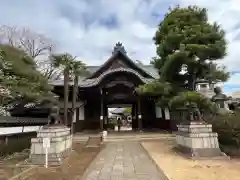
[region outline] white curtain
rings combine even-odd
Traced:
[[[84,105],[83,105],[79,107],[79,120],[84,120],[85,119],[84,112]]]
[[[156,106],[155,108],[156,114],[156,118],[162,118],[162,109],[161,108]]]
[[[165,120],[170,120],[170,113],[168,108],[165,108]]]

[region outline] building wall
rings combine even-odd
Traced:
[[[142,100],[141,105],[142,118],[143,124],[143,128],[146,129],[155,129],[170,130],[171,128],[171,124],[170,126],[171,121],[169,115],[167,118],[167,109],[160,108],[156,108],[155,103],[153,100]]]
[[[99,129],[100,124],[99,119],[100,121],[100,108],[101,110],[100,103],[100,99],[96,98],[95,100],[93,99],[88,99],[87,98],[86,103],[84,106],[84,117],[81,113],[80,109],[77,109],[76,115],[77,117],[75,128],[75,132],[79,132],[83,130],[95,130]],[[79,118],[80,117],[82,118]]]

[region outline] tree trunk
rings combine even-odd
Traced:
[[[66,68],[64,70],[64,124],[67,125],[68,125],[68,103],[69,87],[69,70],[70,69]]]
[[[195,91],[196,89],[196,75],[194,72],[193,74],[189,76],[188,81],[188,89],[192,91]]]
[[[74,126],[73,128],[74,124],[74,117],[76,106],[77,97],[78,93],[78,76],[75,76],[74,81],[73,91],[72,98],[72,115],[71,128],[71,132],[74,133],[73,130],[74,132]]]

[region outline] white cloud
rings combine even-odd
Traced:
[[[14,1],[2,0],[0,10],[0,24],[4,24],[22,26],[28,27],[37,32],[42,33],[46,36],[56,41],[58,46],[59,51],[69,52],[77,56],[88,64],[93,65],[98,65],[103,63],[111,54],[112,48],[117,41],[122,41],[131,58],[141,60],[145,63],[149,63],[151,57],[155,56],[155,47],[152,40],[157,25],[163,17],[169,6],[173,6],[179,4],[182,6],[194,5],[194,4],[205,7],[209,10],[209,18],[211,22],[216,21],[221,24],[226,31],[226,35],[229,44],[228,49],[228,55],[222,62],[231,70],[240,71],[240,62],[238,62],[240,42],[240,1],[236,0],[144,0],[124,0],[116,2],[112,0],[73,0],[69,1],[61,0],[55,0],[49,1],[45,0],[39,1],[26,0],[20,1]],[[113,20],[116,20],[116,28],[106,26],[102,22],[108,23],[110,17],[114,17]],[[239,76],[234,75],[226,85],[233,83],[240,84]]]
[[[230,85],[234,86],[239,85],[240,77],[240,73],[237,73],[230,77],[230,79],[228,80],[229,81],[224,84],[226,85]]]

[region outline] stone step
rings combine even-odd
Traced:
[[[124,136],[113,136],[111,135],[106,137],[105,141],[126,141],[124,140],[129,141],[134,141],[149,140],[155,140],[162,139],[175,138],[175,135],[171,134],[168,134],[164,135],[149,135],[151,136],[147,135],[142,135],[128,136],[122,135]]]
[[[160,137],[153,138],[155,137],[151,137],[149,138],[107,138],[106,137],[105,142],[109,142],[120,141],[118,142],[127,141],[143,141],[152,140],[156,140],[165,139],[163,138],[158,138]],[[172,138],[174,137],[166,137],[167,139]]]
[[[161,133],[157,134],[146,134],[142,133],[136,134],[125,134],[127,135],[123,134],[113,134],[109,133],[107,137],[112,138],[128,138],[137,137],[142,138],[147,137],[145,138],[154,137],[160,137],[158,138],[165,137],[171,137],[175,135],[173,134],[169,134],[171,133],[165,134],[159,134]]]
[[[100,136],[93,136],[89,137],[89,138],[86,144],[86,147],[99,147],[102,141]]]
[[[166,137],[172,137],[175,135],[173,134],[169,134],[171,133],[167,134],[143,134],[145,133],[141,134],[142,133],[138,134],[128,134],[108,133],[107,137],[110,138],[131,138],[135,137],[142,138],[157,137],[159,138]],[[87,135],[78,134],[74,135],[73,139],[76,140],[88,140],[88,138],[92,135]]]
[[[89,138],[89,136],[82,136],[78,135],[73,137],[73,141],[78,142],[87,142]]]
[[[105,139],[104,141],[106,142],[123,141],[140,141],[151,140],[166,139],[171,138],[169,139],[175,138],[175,134],[163,134],[157,135],[159,134],[143,135],[117,135],[109,134]],[[76,136],[72,139],[76,142],[86,143],[87,144],[89,140],[89,136],[85,136],[75,135]]]

